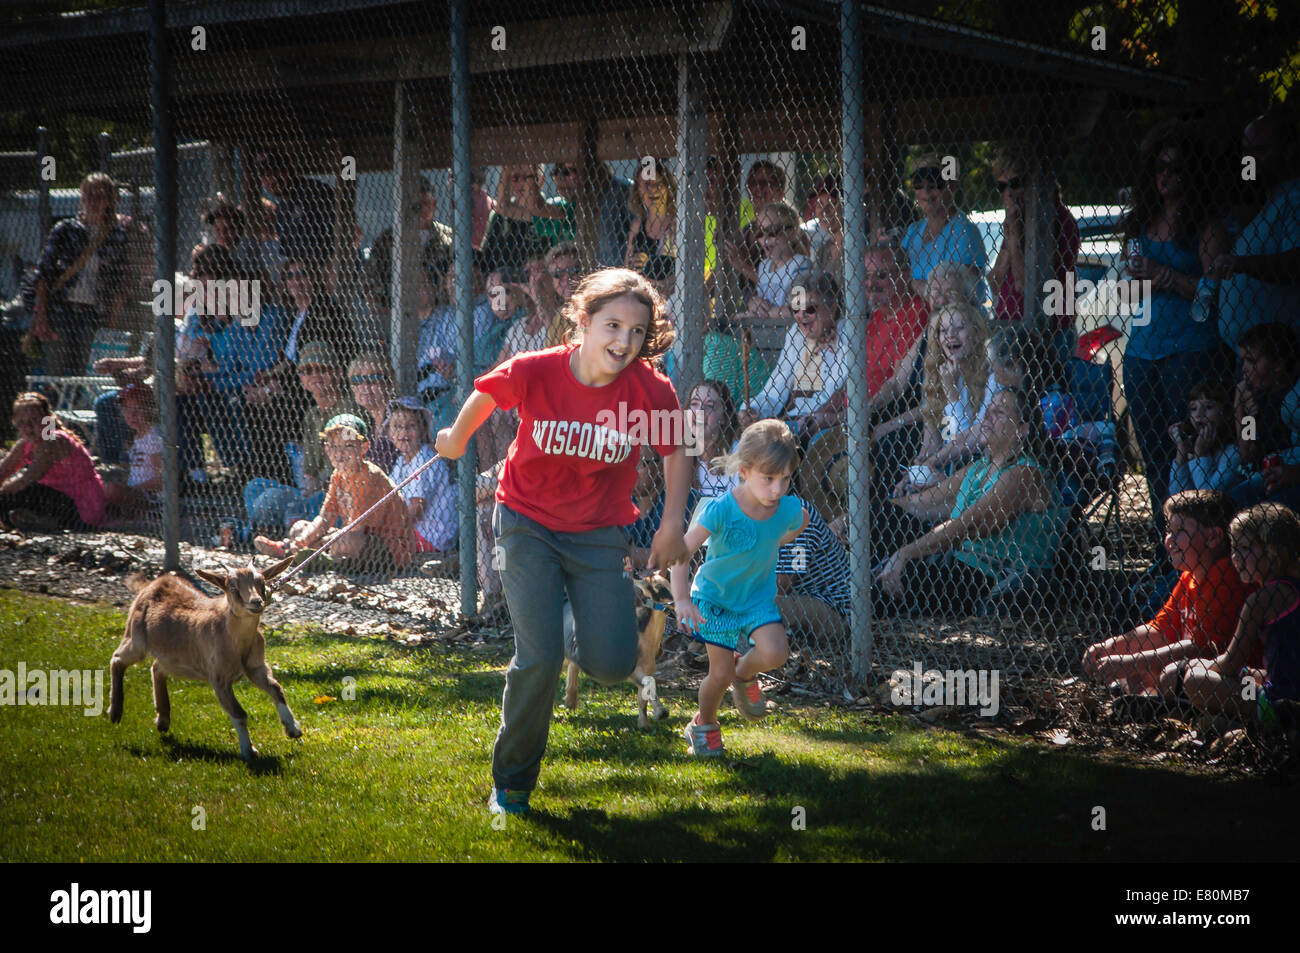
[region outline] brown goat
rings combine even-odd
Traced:
[[[166,682],[167,675],[209,682],[235,728],[242,756],[246,761],[257,754],[247,732],[247,716],[234,695],[233,684],[246,675],[253,684],[272,697],[288,738],[300,738],[302,731],[264,657],[265,641],[258,624],[266,603],[266,583],[288,568],[295,557],[288,557],[261,573],[250,562],[248,566],[222,574],[196,569],[194,574],[223,590],[223,596],[209,597],[183,578],[170,574],[148,582],[142,574],[134,574],[126,583],[137,594],[129,610],[124,636],[111,661],[110,722],[120,722],[123,704],[123,674],[128,667],[146,656],[153,656],[152,676],[157,729],[166,733],[170,724],[170,705]]]

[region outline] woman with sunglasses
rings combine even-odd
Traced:
[[[958,174],[955,157],[928,153],[918,158],[910,181],[917,204],[923,217],[906,228],[901,242],[912,264],[912,286],[917,295],[924,296],[931,271],[939,262],[949,261],[974,267],[982,275],[987,267],[987,259],[979,232],[967,216],[958,210],[955,198]],[[981,281],[980,298],[985,298],[986,290]],[[887,242],[888,236],[881,235],[878,240]]]
[[[1175,448],[1166,433],[1170,424],[1184,416],[1191,388],[1226,367],[1216,321],[1206,315],[1193,315],[1191,306],[1201,275],[1228,246],[1226,232],[1210,205],[1210,195],[1203,179],[1207,162],[1192,128],[1183,122],[1160,123],[1147,134],[1140,153],[1143,175],[1133,189],[1133,206],[1122,222],[1125,242],[1136,241],[1141,251],[1126,264],[1128,277],[1152,283],[1130,323],[1123,363],[1124,385],[1145,470],[1158,536],[1164,537],[1163,501],[1168,494],[1168,478]]]
[[[848,378],[849,360],[846,338],[838,333],[838,322],[842,312],[842,297],[838,284],[832,276],[823,272],[810,272],[801,277],[803,293],[790,303],[794,318],[772,372],[762,390],[738,410],[741,430],[760,419],[774,417],[784,418],[805,443],[834,419],[833,398]]]
[[[364,412],[371,436],[366,459],[374,463],[386,473],[392,470],[398,454],[398,449],[388,435],[386,424],[388,405],[396,396],[392,371],[388,360],[376,351],[366,351],[357,355],[347,366],[348,382],[354,399]]]
[[[757,269],[755,292],[746,303],[745,313],[753,318],[785,321],[785,307],[793,289],[814,270],[808,236],[803,230],[799,213],[786,202],[773,202],[762,208],[758,217],[756,230],[764,256]]]
[[[540,165],[519,164],[502,166],[495,208],[490,215],[482,243],[484,265],[489,270],[504,266],[523,267],[530,258],[545,252],[567,228],[567,237],[572,238],[570,207],[563,199],[546,200],[542,195],[542,169]]]
[[[642,167],[628,192],[628,210],[632,217],[623,266],[635,271],[642,271],[650,258],[657,256],[676,257],[675,238],[675,209],[677,186],[675,179],[663,161],[652,161]]]
[[[1004,210],[1003,243],[989,275],[989,286],[996,291],[994,319],[1019,320],[1025,315],[1025,238],[1024,223],[1026,187],[1031,166],[1030,155],[1018,147],[1006,147],[995,158],[991,170]],[[1052,229],[1053,271],[1056,281],[1064,282],[1067,273],[1074,269],[1080,245],[1080,234],[1077,221],[1062,201],[1057,183],[1052,181],[1052,192],[1055,209]],[[1073,324],[1072,315],[1063,313],[1055,317],[1054,328],[1058,331],[1071,331]]]

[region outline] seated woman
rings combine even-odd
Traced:
[[[85,446],[76,435],[62,428],[46,397],[38,392],[24,392],[13,403],[12,422],[19,437],[0,462],[0,525],[27,531],[49,531],[57,529],[84,529],[102,524],[105,516],[104,487]]]
[[[642,167],[628,194],[628,211],[632,218],[624,258],[624,268],[641,271],[649,259],[655,256],[676,257],[675,237],[675,224],[677,185],[675,178],[662,160],[655,160]]]
[[[396,395],[391,367],[387,358],[375,351],[366,351],[357,355],[348,365],[348,380],[355,403],[363,410],[373,438],[369,441],[370,448],[366,458],[386,472],[391,471],[398,456],[398,450],[387,432],[386,421],[389,405]]]
[[[890,612],[902,607],[927,611],[968,612],[1010,577],[1044,576],[1053,569],[1065,522],[1038,400],[1017,389],[1003,389],[994,396],[979,428],[986,453],[934,487],[902,498],[872,501],[877,583],[878,612]]]
[[[740,431],[736,412],[729,388],[723,381],[707,379],[700,382],[693,390],[687,405],[686,427],[691,453],[697,460],[695,477],[692,484],[692,491],[705,498],[716,497],[730,491],[738,481],[738,475],[730,475],[712,465],[712,461],[733,452]]]
[[[814,272],[801,279],[803,306],[795,315],[795,323],[789,330],[773,371],[762,391],[738,411],[741,429],[760,419],[774,417],[785,419],[800,436],[806,438],[821,428],[823,420],[829,419],[831,400],[847,379],[849,366],[847,339],[837,331],[842,305],[840,290],[833,277],[823,272]]]

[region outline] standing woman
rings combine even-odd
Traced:
[[[1149,133],[1141,149],[1142,176],[1134,189],[1133,206],[1123,222],[1125,240],[1137,240],[1141,252],[1128,263],[1129,277],[1152,282],[1149,308],[1139,309],[1132,319],[1123,362],[1124,385],[1144,466],[1158,537],[1164,536],[1163,502],[1168,495],[1168,477],[1175,449],[1166,432],[1170,424],[1183,417],[1192,387],[1222,370],[1222,347],[1215,320],[1193,317],[1191,306],[1200,277],[1217,255],[1227,251],[1227,235],[1211,209],[1204,181],[1205,158],[1189,125],[1175,122],[1159,125]]]
[[[501,562],[501,578],[515,634],[516,652],[507,671],[501,723],[492,757],[493,791],[488,805],[493,813],[526,814],[545,751],[558,677],[567,655],[597,680],[610,685],[628,677],[637,662],[637,624],[630,570],[631,550],[625,527],[640,516],[632,498],[641,438],[654,414],[681,413],[671,382],[650,363],[670,347],[673,333],[663,316],[663,301],[644,276],[624,269],[603,269],[582,280],[565,310],[581,341],[517,355],[477,379],[454,424],[438,433],[435,448],[447,460],[461,457],[470,438],[497,407],[519,407],[521,423],[500,475],[493,526]],[[688,558],[682,528],[692,468],[679,442],[651,443],[665,459],[666,494],[660,523],[646,560],[649,568],[665,568]],[[617,430],[619,420],[627,421],[631,434]]]
[[[931,271],[939,262],[948,261],[973,267],[982,275],[986,271],[987,258],[979,232],[969,218],[959,210],[956,203],[957,171],[954,158],[931,153],[919,157],[910,180],[917,205],[923,217],[906,228],[901,243],[907,253],[912,266],[912,285],[916,294],[924,296]],[[983,298],[986,293],[982,280],[978,297]],[[888,241],[888,235],[881,235],[877,240]]]
[[[85,374],[95,334],[100,327],[115,327],[128,293],[127,230],[116,217],[117,188],[110,175],[98,172],[87,175],[80,186],[81,206],[77,217],[59,222],[51,231],[39,261],[31,338],[45,342],[45,371],[56,376]]]
[[[676,257],[675,240],[675,207],[677,192],[676,182],[663,161],[656,161],[641,170],[629,191],[628,208],[633,217],[625,255],[625,267],[641,272],[650,258],[657,256]]]

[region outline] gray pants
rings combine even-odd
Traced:
[[[632,579],[624,574],[624,558],[631,551],[624,529],[614,526],[578,533],[555,532],[499,503],[492,519],[502,583],[513,624],[516,650],[507,671],[500,726],[493,753],[493,779],[497,788],[533,790],[547,743],[560,672],[567,656],[590,676],[603,684],[615,684],[629,677],[637,660],[637,629]]]

